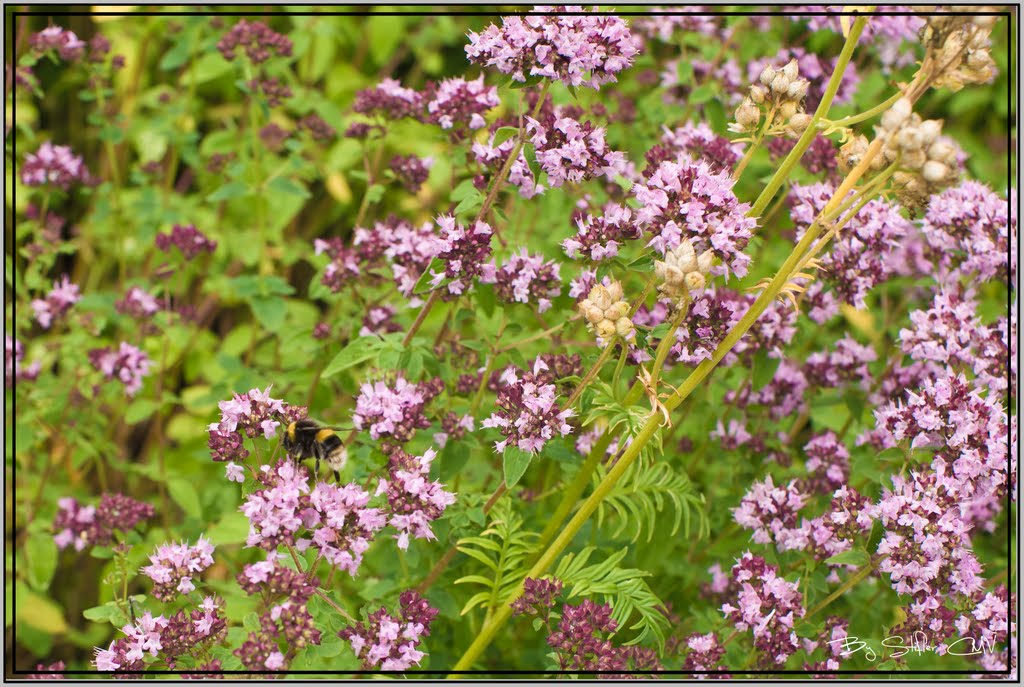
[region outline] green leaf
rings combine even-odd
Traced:
[[[716,87],[714,83],[709,82],[696,87],[690,94],[689,101],[694,104],[700,104],[710,101],[715,94]]]
[[[533,457],[532,453],[524,451],[515,446],[507,445],[503,453],[503,468],[506,487],[512,488],[523,476]]]
[[[825,560],[825,563],[835,565],[851,565],[861,567],[869,563],[870,559],[870,555],[863,549],[853,549],[837,554]]]
[[[426,291],[430,290],[434,272],[440,273],[444,273],[444,261],[435,257],[431,261],[420,276],[413,288],[413,294],[420,294]]]
[[[474,212],[483,206],[484,195],[478,192],[476,194],[466,198],[458,204],[454,210],[454,214],[457,215],[466,214]]]
[[[334,357],[321,374],[321,378],[329,378],[353,366],[375,357],[378,353],[380,340],[375,337],[360,337],[353,340]]]
[[[378,184],[374,184],[366,189],[366,202],[370,204],[378,203],[383,197],[385,190],[385,186]]]
[[[44,591],[48,588],[56,569],[58,560],[58,550],[52,537],[48,534],[35,534],[30,536],[25,545],[25,552],[28,559],[28,583],[37,590]]]
[[[31,627],[48,634],[60,634],[65,632],[68,628],[62,609],[51,600],[32,591],[25,585],[19,582],[16,588],[16,604],[17,620]]]
[[[753,364],[752,379],[752,388],[756,390],[760,389],[767,385],[773,379],[781,361],[779,358],[770,358],[766,350],[760,350],[755,356]]]
[[[519,131],[519,127],[505,126],[500,128],[495,132],[495,136],[493,146],[496,147],[510,138],[517,135]]]
[[[175,478],[168,481],[168,491],[170,495],[175,501],[188,515],[196,517],[201,517],[202,513],[202,507],[195,487],[190,480],[182,478]]]
[[[268,298],[260,297],[255,297],[250,302],[250,306],[255,316],[266,329],[271,330],[279,330],[284,323],[287,310],[287,302],[283,299],[279,297],[272,297]]]
[[[227,514],[222,519],[207,530],[206,537],[215,546],[234,544],[240,544],[245,542],[249,533],[249,521],[242,513],[235,511]]]
[[[151,399],[137,399],[131,403],[125,413],[124,422],[130,425],[135,424],[153,415],[160,407],[158,403]]]
[[[249,195],[250,191],[248,185],[240,181],[232,181],[220,187],[219,189],[207,196],[207,200],[213,202],[217,202],[245,196]]]
[[[112,601],[105,604],[87,609],[83,611],[83,615],[86,619],[98,622],[109,622],[116,627],[124,625],[127,621],[125,614],[121,608],[119,608],[116,602]]]
[[[268,189],[285,194],[305,198],[311,197],[311,195],[304,185],[292,179],[286,177],[278,176],[271,180],[267,185]]]

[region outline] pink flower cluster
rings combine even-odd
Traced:
[[[121,342],[117,349],[109,348],[90,349],[88,356],[92,365],[108,379],[117,379],[125,385],[125,393],[130,397],[134,396],[142,387],[143,380],[149,373],[152,362],[145,352],[125,342]]]
[[[177,544],[172,543],[160,545],[150,557],[151,564],[142,568],[142,572],[154,582],[153,593],[154,597],[165,602],[173,601],[177,594],[188,594],[196,588],[191,578],[213,564],[213,545],[207,540],[200,536],[194,547],[184,542]]]
[[[502,27],[491,24],[482,33],[470,32],[466,52],[471,62],[497,68],[501,73],[510,74],[515,81],[524,82],[530,77],[541,77],[560,80],[564,85],[575,87],[582,85],[597,89],[603,84],[616,81],[616,74],[629,66],[639,51],[640,41],[632,36],[626,23],[618,17],[604,15],[546,16],[502,17]],[[574,12],[582,12],[582,6],[568,6],[563,9]],[[559,9],[539,6],[534,11],[549,12]]]
[[[493,282],[496,296],[501,300],[508,303],[537,303],[537,312],[543,313],[552,307],[551,299],[559,296],[561,292],[560,265],[553,261],[545,261],[542,255],[530,255],[524,246],[519,253],[514,253],[501,268],[495,270]]]
[[[48,141],[41,144],[36,152],[27,155],[21,169],[21,182],[27,186],[40,186],[51,184],[65,191],[74,183],[86,183],[89,179],[89,174],[84,164],[82,157],[74,154],[70,147],[55,145]]]
[[[880,200],[871,200],[844,227],[834,240],[828,254],[821,259],[821,279],[810,286],[807,295],[812,319],[821,323],[838,314],[840,301],[861,309],[865,308],[865,298],[871,289],[895,275],[900,269],[900,248],[904,239],[914,231],[912,224],[900,215],[900,206]],[[820,182],[806,186],[794,185],[789,201],[793,218],[801,237],[834,194],[835,186],[830,182]],[[824,291],[825,282],[829,287],[829,292]]]
[[[754,646],[771,664],[781,665],[800,648],[794,626],[795,620],[804,616],[803,598],[797,583],[792,583],[779,576],[777,568],[766,563],[764,559],[746,551],[732,569],[732,583],[738,588],[733,603],[725,603],[721,609],[726,618],[741,632],[751,631],[754,638]]]
[[[683,126],[673,130],[666,128],[662,137],[662,143],[649,150],[645,156],[650,167],[654,170],[662,161],[671,161],[679,164],[705,161],[714,172],[730,173],[743,154],[743,144],[735,143],[726,138],[716,135],[705,122],[696,123],[688,122]]]
[[[429,472],[437,451],[429,448],[422,456],[410,456],[401,451],[396,451],[391,457],[390,479],[381,479],[376,492],[377,496],[385,493],[390,513],[387,523],[398,531],[396,537],[400,549],[404,550],[408,548],[410,535],[418,539],[434,540],[436,537],[430,527],[430,522],[439,518],[447,507],[455,502],[455,494],[445,491],[441,483],[429,480]]]
[[[471,228],[465,227],[449,215],[441,215],[435,220],[441,231],[441,244],[435,256],[445,268],[440,272],[432,272],[431,286],[436,288],[444,284],[449,295],[459,295],[471,289],[473,279],[481,278],[490,282],[494,278],[494,265],[486,262],[492,251],[491,243],[492,229],[486,222],[479,221]]]
[[[131,287],[125,294],[123,298],[115,303],[115,308],[119,313],[126,314],[141,319],[148,318],[160,310],[161,306],[155,297],[139,287]]]
[[[357,658],[361,659],[364,669],[379,668],[384,671],[404,671],[418,664],[426,654],[417,648],[424,637],[429,635],[431,622],[438,612],[414,590],[408,590],[401,594],[399,600],[400,609],[397,615],[392,615],[383,607],[367,616],[366,621],[341,630],[337,635],[349,642]]]
[[[193,225],[186,226],[175,224],[169,233],[158,233],[155,239],[156,247],[164,252],[168,252],[172,246],[178,248],[188,262],[202,253],[212,253],[216,248],[217,242],[210,239]]]
[[[581,122],[572,117],[551,113],[538,120],[531,117],[526,118],[526,127],[529,140],[534,147],[537,162],[546,173],[550,186],[557,188],[567,183],[576,184],[601,176],[611,179],[624,171],[626,160],[623,152],[610,150],[605,140],[604,128],[594,126],[591,122]]]
[[[58,510],[53,526],[56,533],[54,540],[59,549],[63,549],[73,544],[76,551],[80,551],[89,546],[102,546],[112,543],[114,531],[128,532],[141,522],[152,517],[155,512],[151,505],[137,501],[121,494],[107,493],[102,496],[98,506],[84,506],[72,497],[65,497],[58,500]]]
[[[69,276],[65,275],[55,282],[52,289],[45,299],[34,299],[31,304],[36,320],[43,329],[49,329],[55,320],[65,314],[81,297],[79,287],[70,281]]]
[[[426,108],[425,119],[440,126],[443,130],[450,130],[457,135],[464,135],[464,129],[477,130],[487,126],[483,115],[491,109],[500,105],[497,88],[484,85],[484,75],[480,75],[476,80],[468,81],[461,77],[445,79],[439,85],[429,84],[422,97]]]
[[[744,251],[756,226],[756,219],[745,216],[750,206],[738,201],[732,189],[734,183],[728,174],[713,171],[706,161],[694,163],[661,162],[644,181],[635,184],[631,192],[641,206],[636,212],[636,223],[652,236],[649,244],[662,253],[675,248],[684,240],[690,240],[697,255],[710,248],[722,264],[711,267],[713,274],[727,274],[731,271],[741,278],[746,274],[751,259]]]
[[[341,486],[318,482],[309,494],[307,507],[300,511],[301,522],[312,534],[297,541],[297,548],[301,551],[312,545],[326,561],[354,576],[362,562],[363,554],[368,548],[376,532],[383,528],[388,520],[379,508],[367,508],[371,495],[353,483]],[[302,498],[303,506],[307,500]]]
[[[269,396],[270,385],[265,390],[253,389],[243,395],[235,394],[231,400],[218,402],[218,406],[221,411],[221,421],[208,425],[209,447],[213,455],[213,460],[218,462],[243,460],[248,456],[248,452],[243,446],[245,438],[253,438],[260,435],[267,439],[274,438],[282,421],[290,422],[302,419],[306,416],[306,408],[299,406],[292,406]]]
[[[9,335],[5,335],[5,383],[8,388],[14,387],[15,381],[30,381],[36,379],[41,369],[41,364],[38,360],[26,367],[22,367],[21,362],[24,358],[25,352],[23,344]]]
[[[55,49],[62,60],[76,61],[82,57],[85,51],[86,43],[77,37],[73,31],[67,30],[59,26],[50,26],[32,35],[29,40],[31,48],[38,53],[45,53]]]
[[[161,615],[154,618],[148,610],[135,624],[128,624],[120,628],[127,638],[113,641],[106,650],[96,649],[94,664],[98,671],[111,672],[119,669],[137,671],[144,667],[143,659],[147,653],[154,658],[162,648],[161,636],[167,625],[167,620]]]
[[[236,58],[236,54],[239,49],[243,50],[247,58],[254,64],[260,64],[274,55],[286,57],[291,56],[293,46],[292,41],[285,36],[270,29],[264,22],[241,19],[217,42],[217,48],[221,53],[225,60],[232,61]]]
[[[429,427],[429,422],[423,412],[426,404],[435,394],[425,386],[407,381],[403,376],[397,376],[393,387],[382,381],[361,384],[352,423],[359,430],[368,428],[372,439],[385,439],[399,443],[404,443],[413,437],[416,430]]]
[[[357,92],[353,106],[355,112],[368,115],[376,115],[389,120],[397,120],[408,117],[426,123],[438,125],[447,132],[452,141],[461,141],[470,132],[486,127],[485,113],[500,105],[497,88],[485,85],[483,75],[470,82],[461,77],[445,79],[440,84],[428,82],[422,91],[404,87],[396,80],[387,77],[374,87]]]
[[[1016,208],[1016,191],[1012,189],[1008,200],[1000,197],[983,184],[972,181],[964,181],[958,186],[946,190],[931,199],[921,227],[938,265],[954,272],[950,276],[977,274],[983,280],[997,279],[1012,285],[1016,279],[1016,252],[1011,249],[1017,233],[1015,214],[1007,211]]]
[[[615,203],[608,203],[601,210],[599,214],[593,215],[580,212],[575,217],[577,232],[575,236],[566,239],[561,243],[566,255],[573,259],[585,258],[595,262],[600,262],[617,256],[619,248],[628,241],[639,239],[643,233],[632,220],[632,214],[629,208]]]
[[[572,429],[567,420],[575,414],[572,409],[561,410],[556,402],[557,391],[554,384],[541,382],[538,378],[549,366],[539,358],[534,361],[532,372],[521,373],[510,367],[501,377],[502,383],[496,401],[497,411],[481,423],[484,428],[498,428],[506,438],[495,443],[495,451],[501,454],[509,444],[523,451],[538,453],[547,441],[556,436],[565,436],[571,433]]]

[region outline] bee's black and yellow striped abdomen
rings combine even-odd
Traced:
[[[319,473],[319,465],[321,461],[326,461],[338,478],[338,470],[343,468],[347,459],[347,452],[341,439],[333,429],[323,427],[313,420],[305,419],[290,423],[286,429],[283,444],[286,451],[300,461],[309,458],[314,458],[316,462],[315,470]]]

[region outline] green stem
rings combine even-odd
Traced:
[[[834,71],[823,96],[807,128],[755,201],[747,215],[751,217],[759,217],[782,185],[788,179],[790,174],[817,134],[818,124],[827,114],[842,82],[843,76],[861,34],[867,23],[867,17],[858,17],[854,22],[835,66]]]
[[[882,113],[888,109],[904,95],[902,91],[898,91],[888,99],[880,104],[861,113],[830,122],[826,120],[822,120],[819,124],[819,128],[827,130],[831,129],[846,128],[854,124],[864,121]]]

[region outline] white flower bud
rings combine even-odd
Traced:
[[[943,181],[947,177],[949,170],[944,164],[935,160],[929,160],[924,165],[922,171],[922,175],[927,182],[936,183]]]
[[[607,291],[612,302],[622,301],[624,297],[623,289],[621,283],[617,281],[613,281],[607,286]]]
[[[773,93],[782,96],[786,96],[791,80],[783,72],[779,72],[772,81],[770,86]]]
[[[759,78],[760,83],[766,86],[770,86],[775,77],[776,73],[775,69],[771,65],[766,65],[762,71]]]
[[[927,120],[922,122],[918,129],[921,135],[923,145],[928,146],[932,144],[942,132],[942,122],[939,120]]]
[[[919,169],[924,165],[928,158],[926,154],[923,150],[919,149],[917,150],[909,151],[905,152],[901,160],[901,166],[911,169]]]
[[[913,127],[906,127],[901,130],[897,136],[897,141],[900,147],[906,151],[916,150],[922,148],[923,138],[918,129]]]
[[[625,339],[628,340],[632,339],[635,335],[633,324],[629,318],[625,317],[620,317],[615,323],[614,328],[616,334]]]
[[[704,288],[706,282],[704,275],[699,272],[695,271],[687,274],[685,278],[685,283],[688,289],[695,290]]]
[[[596,324],[604,319],[604,312],[600,309],[588,303],[588,307],[584,311],[586,319],[592,324]]]
[[[909,99],[905,98],[901,98],[888,110],[882,115],[881,124],[883,128],[890,132],[899,129],[902,124],[909,118],[912,112],[912,105]]]
[[[592,289],[588,297],[595,307],[603,311],[607,310],[617,299],[613,297],[608,288],[601,284],[597,284]]]
[[[956,150],[952,144],[943,140],[938,140],[930,146],[928,150],[928,158],[943,162],[951,161],[955,160],[956,154]]]
[[[809,125],[812,119],[811,115],[804,113],[797,113],[792,116],[789,121],[789,126],[795,133],[803,133]]]
[[[711,267],[714,256],[713,250],[709,249],[697,257],[697,270],[704,274],[708,273]]]
[[[610,320],[605,319],[598,323],[595,328],[596,334],[601,338],[606,340],[612,338],[616,333],[616,324]]]
[[[738,124],[745,129],[752,129],[756,127],[760,120],[760,109],[747,97],[736,110],[735,118]]]
[[[804,79],[800,79],[790,84],[787,92],[788,98],[798,101],[804,100],[809,87],[809,82]]]
[[[764,103],[768,95],[767,89],[764,87],[759,85],[755,85],[750,88],[750,99],[755,103],[760,104]]]
[[[791,82],[799,76],[799,67],[796,59],[792,59],[783,67],[782,71]]]
[[[629,305],[623,301],[621,301],[614,304],[609,308],[605,310],[604,314],[606,319],[614,321],[626,315],[629,310]]]
[[[797,112],[798,106],[796,102],[792,101],[784,101],[779,107],[778,113],[780,121],[785,122],[790,120]]]

